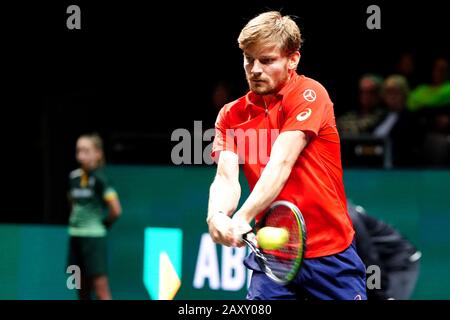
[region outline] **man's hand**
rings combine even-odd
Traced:
[[[232,222],[231,218],[222,212],[216,212],[207,220],[210,234],[214,242],[217,243],[222,244],[226,246],[232,246],[235,242],[233,233]]]
[[[252,230],[252,228],[250,225],[248,220],[241,215],[238,210],[234,216],[233,216],[232,220],[233,238],[234,236],[233,245],[233,246],[240,247],[244,246],[244,242],[242,240],[242,235]]]

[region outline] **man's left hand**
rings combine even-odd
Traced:
[[[234,240],[233,246],[237,247],[241,247],[244,246],[244,242],[242,240],[242,235],[247,233],[252,230],[252,228],[247,220],[243,216],[239,214],[239,211],[233,216],[232,221],[232,226],[233,230]]]

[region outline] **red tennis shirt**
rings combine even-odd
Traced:
[[[278,134],[285,131],[301,130],[311,138],[299,156],[285,185],[276,200],[287,200],[297,205],[303,214],[307,232],[307,248],[304,257],[313,258],[335,254],[347,249],[353,240],[354,232],[347,210],[340,153],[340,141],[335,121],[333,105],[325,88],[315,80],[294,73],[291,78],[272,100],[269,104],[265,105],[260,96],[251,92],[233,102],[226,104],[219,113],[215,126],[216,132],[212,152],[213,159],[218,155],[218,151],[225,150],[233,151],[238,155],[251,190],[253,189],[269,159],[271,148]]]

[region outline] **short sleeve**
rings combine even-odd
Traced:
[[[99,187],[100,192],[102,197],[104,201],[110,201],[110,200],[118,198],[118,197],[117,193],[115,189],[112,185],[109,179],[102,173],[101,173],[97,175],[97,176]]]
[[[307,131],[317,136],[320,130],[327,122],[330,115],[330,111],[332,107],[332,103],[325,88],[318,83],[312,83],[312,85],[301,88],[292,91],[286,99],[284,104],[285,112],[285,120],[280,132],[298,130],[303,131]]]
[[[212,148],[211,155],[212,159],[216,161],[220,152],[225,150],[230,151],[236,153],[236,147],[234,141],[234,136],[228,122],[227,117],[226,107],[223,107],[219,113],[215,123],[215,135]]]
[[[113,187],[109,187],[105,189],[103,194],[103,198],[105,201],[109,201],[118,198],[118,196],[116,191]]]

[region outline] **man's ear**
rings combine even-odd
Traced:
[[[300,53],[301,52],[297,51],[293,53],[289,56],[289,69],[291,69],[292,70],[297,68],[300,58]]]

